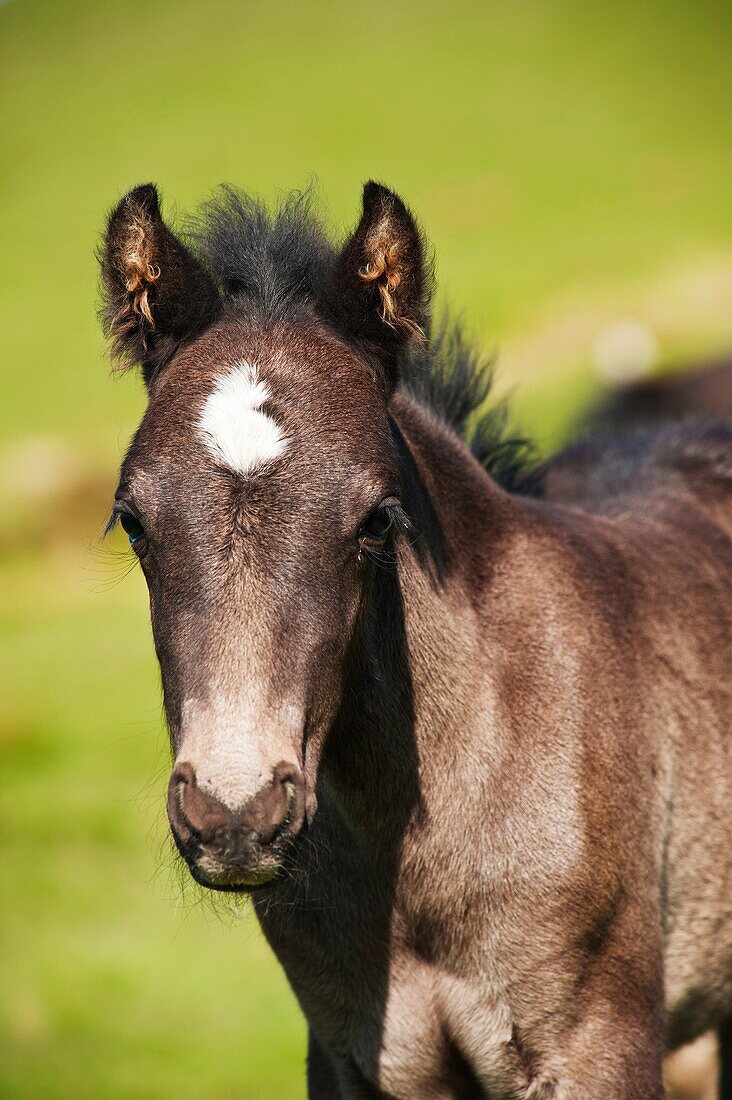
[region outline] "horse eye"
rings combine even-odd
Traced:
[[[144,529],[138,519],[129,512],[120,512],[119,517],[121,526],[128,536],[130,544],[133,547],[144,538]]]
[[[372,512],[364,523],[359,536],[377,541],[383,541],[387,536],[393,524],[393,518],[390,510],[384,507],[379,507]]]

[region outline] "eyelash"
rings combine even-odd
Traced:
[[[369,544],[384,545],[391,531],[399,530],[406,534],[411,534],[411,524],[398,499],[388,499],[371,512],[359,530],[359,542],[363,548],[367,548]],[[385,517],[388,521],[383,529],[379,529],[378,533],[372,533],[367,529],[370,522],[377,520],[380,516]]]
[[[139,557],[144,550],[146,539],[144,527],[136,515],[129,509],[125,507],[115,507],[105,533],[109,533],[118,522],[127,535],[132,549]]]

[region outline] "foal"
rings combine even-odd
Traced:
[[[479,417],[485,386],[475,357],[447,333],[428,340],[430,287],[423,243],[411,214],[395,194],[370,182],[356,231],[337,251],[297,197],[270,219],[256,203],[228,191],[204,210],[187,246],[164,225],[153,185],[131,191],[110,216],[102,254],[106,325],[118,358],[142,367],[150,402],[124,462],[114,507],[145,573],[175,760],[167,796],[172,835],[195,880],[212,889],[251,891],[256,912],[302,1006],[309,1025],[308,1081],[311,1097],[646,1100],[661,1097],[663,1052],[725,1022],[732,1011],[732,784],[729,728],[729,432],[705,424],[587,441],[559,457],[539,477],[522,477],[521,450]]]

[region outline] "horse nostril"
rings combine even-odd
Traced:
[[[273,782],[285,784],[290,783],[296,786],[302,782],[301,774],[296,765],[282,762],[275,767],[273,774]]]
[[[172,831],[176,840],[186,845],[190,844],[196,831],[184,808],[183,801],[185,790],[196,786],[196,778],[194,769],[188,762],[175,765],[169,781],[167,799],[167,810]]]
[[[182,793],[185,786],[195,782],[195,773],[190,765],[184,764],[175,767],[170,777],[167,795],[167,809],[170,825],[175,839],[185,844],[189,844],[194,834],[182,808]]]
[[[177,786],[183,784],[194,786],[196,785],[196,775],[193,767],[189,762],[177,763],[171,775],[170,784]]]
[[[273,787],[276,791],[279,787],[280,797],[281,813],[278,821],[274,822],[272,830],[273,834],[282,832],[287,828],[293,833],[297,833],[302,825],[304,814],[305,791],[303,775],[296,765],[281,763],[274,768]],[[284,794],[284,804],[281,800]]]
[[[171,775],[168,792],[168,813],[171,825],[178,839],[187,844],[195,837],[205,842],[210,841],[218,831],[232,829],[236,824],[234,815],[219,801],[199,788],[194,768],[190,763],[184,762],[176,765]]]

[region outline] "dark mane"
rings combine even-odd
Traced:
[[[227,185],[197,211],[188,228],[188,239],[191,247],[217,283],[229,309],[257,315],[269,321],[288,320],[312,311],[323,301],[338,253],[316,210],[312,189],[288,194],[272,212],[258,199]],[[424,346],[412,348],[400,361],[400,388],[430,410],[462,439],[489,474],[507,491],[534,492],[535,451],[529,441],[511,431],[506,401],[488,404],[494,376],[493,363],[467,340],[459,323],[444,319],[429,331]]]
[[[467,339],[460,323],[446,316],[432,329],[424,346],[415,346],[402,362],[400,370],[401,388],[446,424],[463,440],[477,460],[497,483],[510,492],[534,493],[539,487],[534,472],[538,464],[536,450],[531,441],[512,430],[509,407],[505,399],[491,402],[491,393],[495,377],[494,362]]]
[[[231,186],[223,186],[209,201],[203,204],[189,224],[188,235],[191,246],[218,284],[224,299],[239,309],[256,312],[272,321],[290,319],[305,307],[316,304],[325,292],[326,281],[335,261],[335,250],[314,209],[312,190],[291,192],[270,212],[262,201]]]

